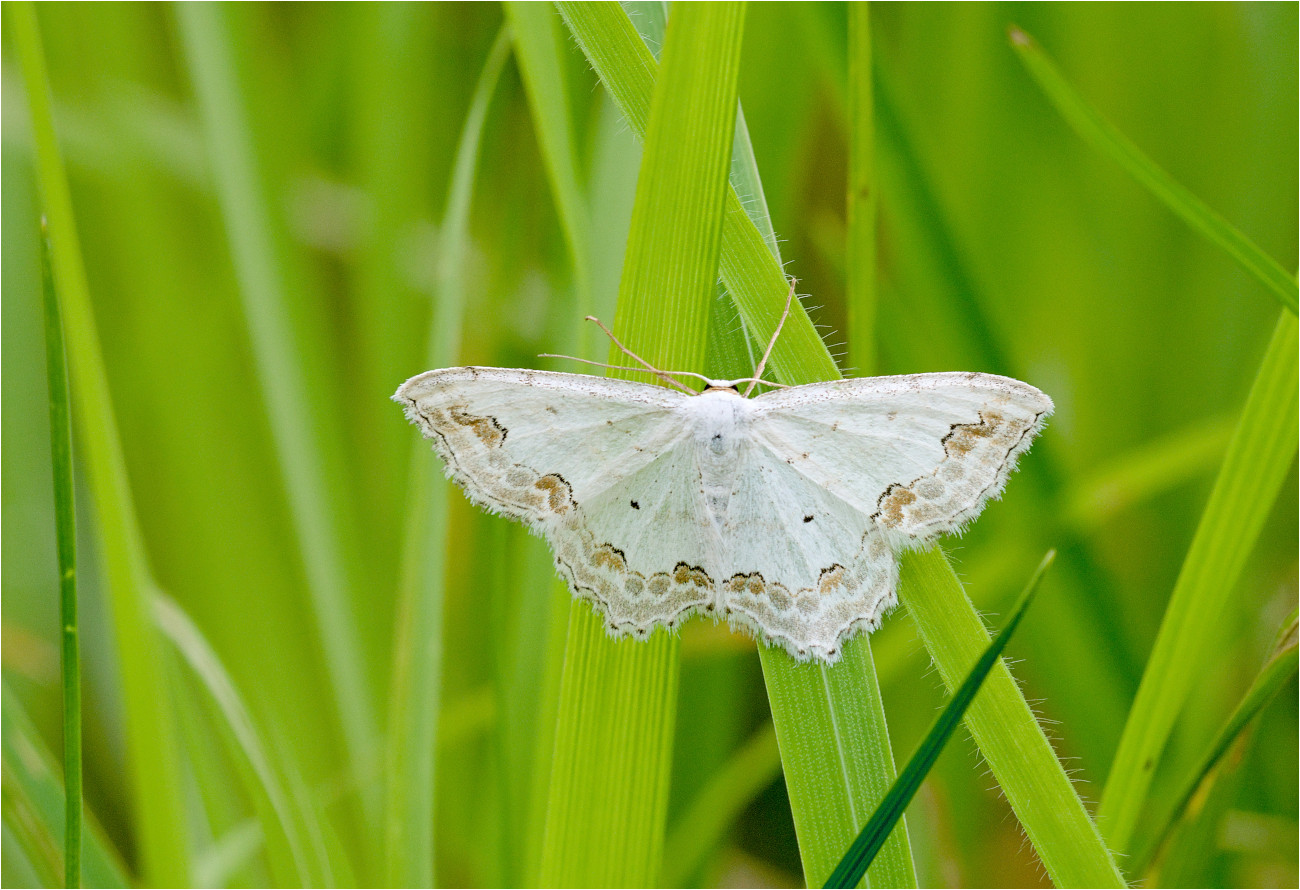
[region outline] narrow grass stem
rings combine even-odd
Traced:
[[[872,375],[876,365],[876,223],[878,195],[875,155],[875,123],[872,48],[869,4],[864,0],[849,3],[848,52],[848,90],[849,164],[846,203],[847,240],[846,249],[846,282],[848,361],[858,375]]]
[[[62,319],[51,266],[48,233],[42,223],[41,251],[50,427],[60,596],[63,753],[65,810],[64,847],[64,879],[66,888],[80,887],[82,813],[81,688],[77,583],[75,506],[72,467],[70,409]]]

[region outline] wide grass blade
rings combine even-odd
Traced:
[[[63,757],[65,792],[64,879],[66,887],[81,887],[80,865],[82,816],[81,683],[76,565],[76,530],[71,445],[71,426],[67,372],[62,319],[51,267],[48,234],[42,224],[41,252],[50,429],[60,594]]]
[[[1230,769],[1224,758],[1232,748],[1242,748],[1247,742],[1252,725],[1279,693],[1297,674],[1298,660],[1296,611],[1287,620],[1268,660],[1200,760],[1187,774],[1179,792],[1174,796],[1175,804],[1163,830],[1151,833],[1155,841],[1148,846],[1149,853],[1140,857],[1134,873],[1147,872],[1144,863],[1159,858],[1179,826],[1202,817],[1211,786],[1219,780],[1223,769]],[[1146,874],[1146,883],[1151,886],[1160,886],[1157,864],[1156,873]],[[1240,749],[1237,756],[1231,759],[1240,760]]]
[[[614,326],[621,340],[660,368],[693,368],[704,362],[709,308],[714,297],[724,193],[733,137],[743,4],[721,3],[678,6],[669,22],[663,77],[654,93]],[[610,639],[595,613],[583,603],[572,610],[560,696],[549,808],[540,869],[541,885],[594,886],[655,885],[662,855],[678,672],[678,639],[662,629],[645,642]]]
[[[893,784],[882,802],[825,883],[825,887],[849,888],[858,885],[895,826],[901,822],[904,812],[958,725],[991,670],[1001,655],[1037,591],[1040,581],[1055,557],[1055,552],[1049,551],[1038,566],[1013,609],[1005,627],[980,657]]]
[[[848,362],[856,375],[865,376],[875,373],[877,361],[877,272],[876,257],[878,186],[876,163],[876,117],[870,5],[864,0],[849,4],[847,36],[847,110],[849,137],[846,207],[845,284]],[[874,763],[863,802],[877,809],[891,779],[896,782],[896,770],[869,639],[854,643],[854,648],[862,650],[860,680],[863,705],[858,719],[867,733],[859,756]],[[875,886],[915,886],[917,877],[906,821],[900,813],[897,829],[882,836],[884,847],[870,864],[869,884]],[[775,677],[781,670],[774,665],[767,675]]]
[[[149,619],[149,572],[141,533],[138,526],[96,327],[67,178],[51,114],[51,100],[35,7],[29,3],[6,4],[10,34],[25,81],[35,143],[38,180],[48,222],[52,265],[67,335],[71,389],[84,434],[84,453],[111,598],[125,710],[128,759],[144,883],[161,886],[187,885],[189,855],[184,808],[180,798],[181,770],[169,690],[162,671],[160,642]]]
[[[320,420],[319,387],[310,384],[287,296],[289,284],[280,235],[271,208],[277,203],[264,182],[239,71],[229,19],[233,7],[210,4],[182,4],[175,9],[202,122],[218,200],[235,267],[261,385],[308,585],[346,750],[354,777],[370,776],[377,761],[377,728],[351,609],[347,565],[340,548],[340,510],[331,481],[342,477],[325,452]],[[366,780],[361,784],[366,826],[373,832],[379,825],[376,785]]]
[[[1244,269],[1268,289],[1294,316],[1297,311],[1297,279],[1231,224],[1157,165],[1112,124],[1103,117],[1083,99],[1032,37],[1016,26],[1009,29],[1011,44],[1041,89],[1076,132],[1100,152],[1110,157],[1195,230],[1222,248]]]
[[[633,132],[644,140],[658,65],[630,20],[617,3],[586,3],[556,2],[566,22]],[[720,264],[721,279],[738,308],[746,330],[755,341],[767,343],[781,316],[790,285],[767,240],[750,218],[745,206],[734,190],[726,190]],[[836,379],[840,374],[803,308],[796,305],[788,318],[768,367],[781,382],[792,383]]]
[[[53,887],[64,884],[62,839],[64,835],[64,790],[59,780],[57,763],[17,696],[6,681],[0,694],[3,705],[0,709],[3,773],[0,783],[4,829],[3,883],[7,887],[30,886]],[[91,814],[86,815],[81,863],[81,887],[126,887],[132,885],[120,858]]]
[[[1190,691],[1215,660],[1213,643],[1217,624],[1282,485],[1296,458],[1298,413],[1297,317],[1283,310],[1177,580],[1105,786],[1098,817],[1108,842],[1120,851],[1130,848],[1157,764]]]
[[[447,561],[450,487],[422,439],[412,446],[403,566],[400,574],[386,761],[386,799],[384,840],[386,881],[393,886],[428,886],[434,883],[435,750],[439,727],[441,693],[442,625]],[[457,147],[437,249],[433,316],[425,350],[429,367],[446,367],[456,363],[466,303],[463,266],[467,252],[469,214],[481,142],[489,105],[509,54],[509,34],[503,27],[491,49],[476,84]]]

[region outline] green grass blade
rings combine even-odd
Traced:
[[[51,266],[48,234],[42,225],[41,251],[49,407],[60,594],[63,757],[65,792],[64,879],[66,887],[81,887],[82,776],[81,685],[76,558],[75,502],[72,470],[70,409],[63,327]]]
[[[1107,840],[1118,850],[1129,849],[1145,804],[1150,783],[1166,743],[1191,689],[1215,658],[1212,648],[1215,628],[1287,474],[1296,459],[1298,413],[1297,318],[1283,310],[1177,580],[1105,786],[1098,816]]]
[[[274,202],[261,179],[258,156],[241,87],[229,21],[231,7],[213,4],[183,4],[175,10],[201,117],[220,208],[231,250],[271,428],[303,562],[351,769],[357,777],[369,774],[378,749],[372,699],[367,694],[359,642],[350,615],[346,566],[339,544],[337,509],[330,492],[330,474],[318,435],[317,391],[304,377],[304,364],[286,300],[287,274],[278,251],[279,235],[269,209]],[[378,823],[372,784],[364,781],[362,799],[369,814],[365,823],[373,829]]]
[[[387,759],[385,834],[386,881],[392,886],[429,886],[435,882],[433,837],[435,801],[434,751],[439,728],[442,645],[442,621],[448,539],[448,499],[451,487],[429,455],[427,445],[420,441],[413,445],[395,642]],[[469,213],[483,131],[489,106],[509,53],[509,35],[503,28],[484,63],[463,125],[450,180],[446,209],[439,231],[433,318],[426,347],[428,367],[448,367],[456,362],[465,305],[464,264],[467,250]]]
[[[1011,44],[1038,85],[1076,132],[1100,152],[1112,158],[1171,210],[1202,235],[1225,250],[1237,263],[1270,291],[1294,315],[1297,311],[1298,280],[1235,227],[1165,172],[1080,96],[1034,39],[1019,28],[1012,27],[1009,32]]]
[[[730,181],[749,217],[759,231],[773,256],[780,260],[779,246],[769,214],[760,176],[742,109],[738,107],[736,133],[734,138],[730,176]],[[669,4],[663,0],[624,0],[620,4],[653,57],[658,60],[663,41]],[[750,362],[751,370],[758,357],[754,356]]]
[[[776,728],[806,882],[812,887],[823,884],[864,822],[886,794],[895,772],[868,635],[860,635],[844,645],[840,662],[831,668],[821,663],[798,663],[777,647],[758,646],[770,706]],[[884,886],[916,886],[915,873],[905,833],[890,839],[891,853],[872,873],[870,882]],[[897,879],[886,883],[886,874]]]
[[[64,882],[61,842],[64,832],[64,795],[56,759],[48,749],[19,698],[5,681],[0,695],[3,705],[0,709],[0,743],[3,767],[0,783],[5,840],[5,855],[3,861],[3,882],[5,886],[59,886]],[[120,858],[91,814],[87,812],[83,842],[81,887],[126,887],[131,885]],[[26,879],[17,879],[16,854],[25,860]]]
[[[1040,563],[1021,595],[1001,633],[985,650],[893,784],[882,802],[825,883],[825,887],[849,888],[857,885],[897,824],[901,822],[904,812],[950,738],[1019,624],[1038,589],[1039,583],[1056,556],[1050,550]]]
[[[744,5],[728,3],[678,6],[670,20],[665,49],[664,75],[653,99],[614,326],[627,345],[660,367],[693,368],[704,362],[709,307],[714,298],[724,193],[731,152]],[[572,610],[560,696],[549,808],[540,869],[541,885],[595,886],[655,885],[662,855],[678,669],[678,638],[660,629],[647,642],[611,640],[590,608],[582,604]]]
[[[6,5],[10,32],[27,88],[41,193],[48,220],[52,265],[67,335],[71,389],[84,435],[84,452],[112,602],[113,622],[122,675],[130,773],[143,880],[153,886],[187,885],[189,856],[184,809],[179,796],[181,770],[173,715],[169,708],[170,693],[162,673],[160,644],[148,617],[149,572],[141,534],[138,527],[96,328],[65,169],[53,124],[44,56],[34,4],[18,3]]]
[[[319,826],[313,831],[305,826],[303,816],[293,810],[292,799],[276,768],[250,709],[216,652],[190,617],[175,602],[163,595],[154,598],[156,624],[197,676],[217,707],[219,718],[230,731],[232,752],[236,761],[246,762],[251,774],[243,777],[246,789],[257,810],[260,841],[268,846],[273,871],[278,883],[318,887],[326,882],[330,872],[323,851],[313,848],[312,837],[319,834]]]
[[[1145,863],[1158,858],[1179,824],[1196,818],[1208,794],[1208,787],[1216,781],[1225,754],[1234,746],[1243,742],[1256,718],[1264,711],[1282,689],[1296,676],[1299,660],[1296,613],[1292,610],[1270,657],[1200,760],[1188,773],[1179,793],[1174,796],[1175,804],[1163,829],[1152,833],[1155,842],[1148,844],[1149,852],[1136,858],[1135,873],[1146,873]],[[1159,886],[1148,873],[1146,877],[1148,885]]]
[[[556,2],[571,31],[635,134],[644,140],[658,64],[624,11],[615,3]],[[735,190],[727,189],[720,259],[720,276],[740,312],[745,328],[756,341],[765,343],[775,331],[790,286],[764,235],[757,229]],[[781,382],[794,383],[836,379],[840,372],[801,306],[795,305],[768,366]]]

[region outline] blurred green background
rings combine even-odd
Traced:
[[[1083,95],[1171,174],[1293,271],[1297,240],[1297,5],[1271,4],[885,4],[873,7],[880,135],[879,374],[969,369],[1019,376],[1053,396],[1057,415],[1000,502],[948,549],[978,608],[997,615],[1051,545],[1063,553],[1012,647],[1021,680],[1089,801],[1099,794],[1159,622],[1230,434],[1279,311],[1275,298],[1073,134],[1034,85],[1006,41],[1011,22],[1035,35]],[[41,4],[39,11],[59,129],[133,495],[156,582],[198,625],[243,695],[277,762],[325,815],[338,873],[373,881],[361,804],[374,773],[350,769],[272,432],[263,367],[256,362],[174,8],[154,4]],[[475,82],[503,20],[497,4],[238,5],[222,9],[264,192],[274,262],[310,401],[295,418],[323,457],[321,482],[337,515],[346,609],[378,735],[388,699],[413,431],[387,396],[423,365],[450,167]],[[541,782],[536,750],[549,639],[565,625],[543,545],[455,498],[444,628],[436,851],[439,884],[485,885],[518,882],[518,847]],[[3,707],[26,709],[49,750],[59,750],[58,613],[36,222],[40,214],[23,82],[6,39],[3,72]],[[844,342],[845,14],[843,5],[762,3],[748,8],[740,95],[783,257],[833,352]],[[518,70],[509,60],[488,109],[464,255],[465,314],[459,362],[575,370],[535,354],[581,350],[575,284]],[[1219,628],[1220,643],[1172,739],[1152,797],[1167,796],[1249,685],[1297,594],[1297,484],[1294,466]],[[952,743],[908,815],[923,884],[1036,885],[1045,877],[968,739]],[[1228,813],[1193,874],[1201,885],[1295,885],[1297,876],[1297,698],[1294,680],[1265,715],[1238,773]],[[671,820],[768,715],[754,644],[698,619],[685,628]],[[79,479],[88,807],[131,870],[137,854],[115,650],[84,479]],[[166,667],[180,711],[194,851],[221,884],[255,885],[268,877],[257,842],[235,843],[254,815],[230,759],[214,749],[216,714],[196,678],[170,653]],[[602,316],[610,319],[639,161],[637,143],[571,43],[568,96],[593,229],[592,288]],[[800,861],[776,764],[767,785],[694,873],[697,882],[798,883]],[[901,610],[873,638],[896,757],[906,759],[944,699],[924,649]],[[6,822],[4,884],[28,883]]]

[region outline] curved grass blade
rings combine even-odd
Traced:
[[[1098,818],[1108,842],[1118,850],[1127,850],[1134,838],[1154,772],[1178,717],[1195,682],[1214,661],[1214,629],[1296,457],[1298,413],[1297,317],[1284,310],[1280,317],[1172,593],[1103,792]]]
[[[251,773],[243,776],[246,789],[258,812],[261,843],[268,844],[271,863],[278,880],[305,886],[317,886],[329,883],[331,876],[327,855],[319,842],[320,826],[308,824],[307,817],[295,810],[292,797],[276,769],[251,712],[220,658],[194,622],[176,602],[161,594],[154,597],[154,617],[158,626],[199,679],[215,704],[220,717],[230,732],[233,760],[242,765],[246,763]]]
[[[1156,841],[1147,848],[1152,852],[1138,857],[1134,872],[1142,873],[1147,871],[1143,863],[1155,861],[1157,869],[1174,833],[1182,823],[1197,818],[1203,808],[1211,786],[1216,782],[1222,770],[1222,761],[1231,748],[1244,743],[1256,718],[1264,711],[1280,691],[1297,674],[1298,662],[1296,613],[1294,609],[1280,634],[1269,659],[1252,683],[1246,694],[1221,729],[1199,762],[1190,770],[1163,829],[1152,834]],[[1149,886],[1160,886],[1158,874],[1146,874],[1146,881]]]
[[[1297,281],[1285,269],[1155,164],[1081,98],[1029,34],[1012,27],[1010,41],[1033,77],[1074,129],[1099,150],[1109,155],[1194,229],[1224,249],[1234,260],[1273,292],[1285,308],[1185,562],[1123,734],[1099,807],[1098,819],[1111,846],[1123,851],[1130,846],[1155,768],[1192,681],[1205,658],[1202,645],[1213,622],[1222,609],[1295,453],[1296,339]]]
[[[1055,558],[1055,551],[1049,551],[1042,560],[1020,596],[1004,629],[988,646],[889,790],[882,802],[825,883],[825,887],[849,888],[857,885],[882,847],[954,731],[1019,624],[1037,591],[1041,579]]]
[[[714,298],[727,176],[731,154],[744,5],[733,3],[678,5],[669,21],[663,73],[651,106],[614,326],[621,340],[659,367],[697,367],[704,361],[709,308]],[[648,885],[656,883],[662,856],[678,667],[678,639],[661,630],[645,642],[611,640],[590,607],[572,608],[560,693],[549,804],[540,871],[541,885],[572,886]]]
[[[42,220],[41,257],[44,305],[51,448],[60,589],[63,756],[65,791],[64,879],[66,887],[81,887],[80,872],[82,809],[81,694],[76,554],[75,500],[73,487],[69,396],[62,320],[51,267],[48,229]]]
[[[1158,166],[1124,135],[1085,101],[1065,78],[1035,40],[1020,28],[1012,26],[1008,31],[1011,44],[1040,88],[1077,133],[1099,151],[1109,156],[1191,227],[1222,248],[1245,270],[1273,293],[1282,305],[1295,315],[1297,311],[1298,280],[1241,232]]]
[[[190,883],[187,826],[180,794],[181,767],[169,689],[161,666],[161,644],[149,619],[150,574],[141,530],[138,525],[97,331],[66,172],[53,122],[45,60],[34,3],[10,3],[3,8],[25,82],[35,148],[37,175],[50,232],[51,260],[67,337],[71,389],[84,435],[83,450],[112,605],[113,626],[121,673],[129,769],[143,883],[160,886],[183,886]]]

